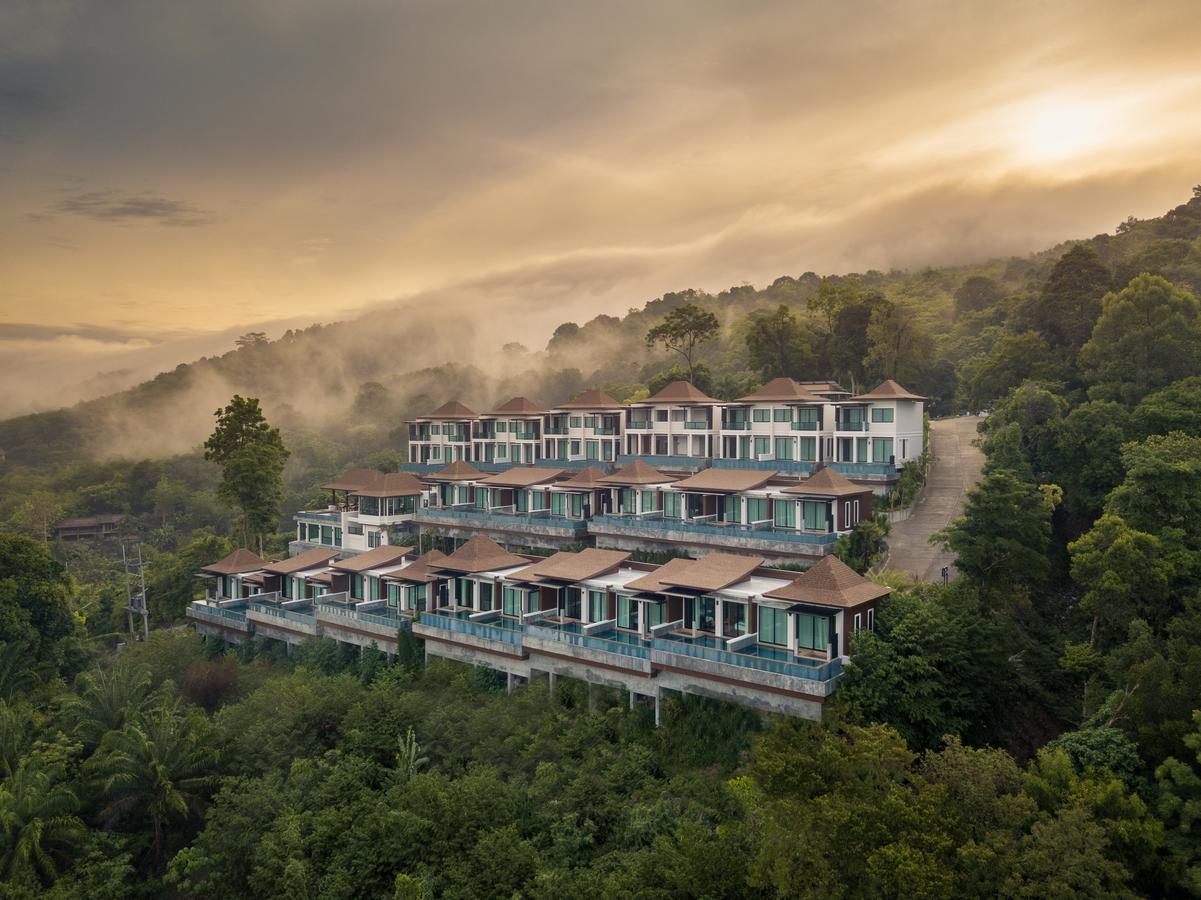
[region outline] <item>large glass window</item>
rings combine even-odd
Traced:
[[[779,501],[778,499],[774,505],[774,526],[780,528],[787,528],[794,529],[796,526],[796,501]]]
[[[829,643],[829,617],[799,613],[795,615],[797,642],[799,648],[821,651],[825,651]]]
[[[791,413],[790,409],[785,407],[786,408],[777,408],[773,410],[773,419],[775,422],[782,423],[789,422],[791,418]]]
[[[581,440],[570,440],[570,454],[573,456],[578,456],[581,451]]]
[[[552,516],[565,517],[567,513],[567,499],[568,495],[560,492],[550,492],[551,506],[550,508]]]
[[[563,607],[563,616],[570,619],[578,620],[582,618],[581,608],[582,596],[581,588],[569,587],[564,590],[562,599]]]
[[[664,517],[672,519],[682,519],[682,495],[675,492],[666,492],[663,494],[664,504]]]
[[[502,611],[504,616],[519,617],[522,613],[522,597],[524,592],[514,588],[509,587],[505,587],[503,591],[503,607]]]
[[[666,609],[666,602],[661,601],[654,603],[646,603],[646,620],[648,628],[661,624],[665,621]]]
[[[698,598],[686,598],[684,605],[684,619],[685,627],[710,633],[716,633],[716,620],[715,615],[716,605],[714,597],[700,597]]]
[[[569,419],[569,423],[571,428],[577,428],[581,427],[582,417],[580,416],[571,416]]]
[[[585,440],[586,455],[586,459],[591,460],[595,460],[599,459],[599,446],[600,442],[595,440]]]
[[[614,449],[617,443],[610,441],[602,442],[602,456],[605,461],[613,461],[614,457]]]
[[[762,606],[759,609],[759,640],[763,643],[785,646],[788,644],[787,627],[787,613],[783,610]]]
[[[589,604],[589,621],[593,623],[605,620],[607,613],[606,593],[603,591],[589,590],[588,594]]]
[[[390,609],[395,610],[400,610],[402,606],[403,586],[395,583],[387,583],[387,604]]]
[[[363,515],[376,516],[380,515],[379,506],[379,497],[360,496],[358,500],[359,513]]]
[[[797,408],[796,415],[796,420],[801,426],[803,430],[815,430],[818,422],[818,410],[810,407]]]
[[[803,526],[806,530],[817,531],[826,531],[828,527],[827,504],[822,501],[802,501]]]
[[[726,522],[737,524],[741,522],[741,514],[742,498],[737,495],[728,495],[724,497],[724,517]]]
[[[722,605],[723,613],[723,636],[730,637],[745,635],[747,628],[747,611],[746,604],[725,600]]]
[[[810,462],[816,461],[817,457],[817,439],[814,437],[801,437],[799,440],[799,456],[800,460]]]
[[[333,526],[321,526],[321,543],[326,546],[333,546]]]
[[[894,409],[890,408],[877,408],[873,407],[871,411],[871,421],[874,423],[892,423],[894,420]]]
[[[621,490],[620,496],[622,511],[627,514],[633,514],[637,512],[637,492],[631,488],[626,488]]]
[[[494,585],[490,582],[484,582],[478,582],[479,611],[490,611],[493,607],[493,599]]]
[[[873,462],[890,462],[893,455],[893,440],[890,438],[875,438],[873,441]]]
[[[752,411],[753,421],[758,423],[769,422],[771,417],[771,409],[757,408]]]
[[[308,534],[308,541],[315,543],[320,543],[320,526],[316,524],[310,524],[307,526]]]
[[[768,502],[766,498],[748,498],[746,502],[747,504],[747,513],[746,520],[748,524],[768,519]]]
[[[620,628],[632,630],[637,630],[639,627],[638,616],[638,602],[627,596],[618,596],[618,610],[617,623]]]
[[[794,457],[794,440],[791,438],[776,438],[774,443],[775,447],[774,454],[776,459],[781,460],[792,460]]]
[[[427,590],[427,585],[418,585],[409,589],[409,603],[410,609],[421,611],[426,610]]]
[[[641,491],[641,508],[643,512],[647,512],[655,510],[657,506],[656,491]]]
[[[758,459],[767,455],[770,451],[770,438],[766,437],[754,437],[754,458]]]

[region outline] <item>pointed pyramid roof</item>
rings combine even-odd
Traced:
[[[413,475],[408,473],[386,473],[377,472],[372,482],[350,491],[350,493],[373,497],[395,497],[420,495],[424,488],[422,482]]]
[[[263,569],[268,563],[247,548],[239,548],[214,563],[201,567],[200,572],[221,575],[242,574]]]
[[[667,475],[639,459],[624,466],[611,475],[604,476],[601,480],[604,484],[615,485],[636,485],[657,484],[678,481],[678,477]]]
[[[541,415],[544,411],[526,397],[518,396],[511,399],[493,410],[489,415]]]
[[[627,552],[592,548],[587,548],[578,552],[560,551],[505,578],[529,582],[579,582],[614,572],[631,555]]]
[[[427,479],[442,481],[451,481],[474,480],[484,477],[485,473],[477,469],[468,462],[461,460],[453,462],[436,472],[426,476]]]
[[[555,409],[583,409],[588,410],[611,409],[623,409],[624,407],[608,394],[598,389],[589,389],[581,393],[572,400],[557,405]]]
[[[697,559],[676,558],[644,576],[627,583],[626,588],[649,593],[669,593],[675,588],[687,591],[714,591],[723,589],[747,579],[753,571],[763,565],[764,558],[714,552]]]
[[[751,394],[738,398],[738,402],[758,403],[763,402],[799,402],[822,403],[826,402],[823,398],[815,394],[793,379],[785,377],[773,379]]]
[[[435,549],[431,549],[401,569],[387,573],[381,577],[387,580],[393,580],[424,584],[436,580],[438,576],[435,571],[438,563],[446,559],[446,554]]]
[[[834,554],[826,556],[786,586],[764,593],[765,597],[802,603],[810,603],[823,606],[844,608],[856,606],[888,595],[891,591],[888,587],[874,583],[855,572]]]
[[[892,379],[886,379],[870,392],[852,397],[852,401],[889,400],[901,400],[924,401],[928,399],[910,392]]]
[[[823,465],[802,482],[782,489],[782,493],[831,497],[838,497],[865,493],[871,489],[859,485],[855,485],[828,465]]]
[[[717,403],[717,400],[705,394],[688,381],[678,380],[667,385],[654,395],[641,402],[646,403],[704,404]]]
[[[590,466],[578,472],[568,479],[557,483],[557,487],[585,490],[603,487],[602,480],[607,477],[605,471],[596,466]]]
[[[377,470],[368,468],[354,468],[340,476],[332,482],[320,485],[321,489],[354,491],[372,485],[383,473]]]
[[[474,573],[504,569],[527,565],[530,561],[524,557],[511,553],[492,540],[481,535],[477,535],[444,559],[437,563],[434,568],[448,571],[464,573]]]
[[[736,469],[711,467],[700,470],[695,474],[675,483],[674,489],[694,492],[733,493],[761,488],[778,473],[773,470]]]
[[[452,400],[439,407],[430,413],[417,417],[423,419],[474,418],[476,413],[457,400]]]

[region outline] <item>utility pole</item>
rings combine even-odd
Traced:
[[[128,629],[131,634],[135,633],[135,614],[141,615],[144,640],[148,639],[149,633],[143,558],[140,543],[136,545],[137,553],[136,560],[127,554],[125,544],[122,542],[122,559],[124,564],[127,593],[127,611]]]

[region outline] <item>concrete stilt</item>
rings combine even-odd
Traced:
[[[594,685],[589,681],[587,684],[587,707],[589,711],[594,711],[596,708],[596,701]]]
[[[633,691],[629,691],[629,708],[632,712],[635,707],[635,695]]]
[[[511,694],[513,690],[514,684],[514,677],[513,673],[509,672],[506,678],[506,693]]]
[[[654,697],[654,721],[655,727],[660,727],[662,720],[662,694],[660,690],[656,690]]]
[[[548,692],[552,701],[555,697],[555,695],[557,680],[557,675],[553,672],[548,672]]]

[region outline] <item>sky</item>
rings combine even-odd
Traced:
[[[1201,177],[1201,22],[1194,2],[804,2],[425,0],[3,0],[0,4],[0,414],[55,407],[227,348],[238,334],[340,320],[388,304],[425,304],[493,323],[497,336],[539,347],[559,321],[624,312],[668,290],[769,283],[777,276],[955,263],[1041,250],[1061,240],[1109,231],[1128,216],[1150,217],[1186,200]]]

